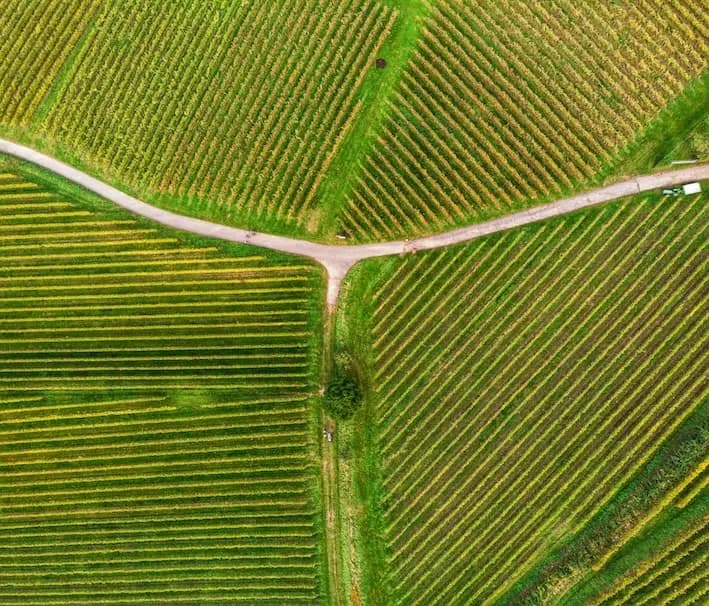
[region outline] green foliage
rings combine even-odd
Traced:
[[[323,591],[319,572],[317,468],[308,441],[315,410],[310,397],[319,367],[321,271],[303,260],[238,245],[224,245],[149,224],[33,169],[0,158],[0,220],[3,244],[0,251],[0,323],[0,432],[11,438],[2,444],[3,501],[0,530],[7,553],[21,563],[11,583],[0,586],[0,603],[13,602],[18,595],[40,603],[85,602],[86,586],[98,587],[90,599],[105,604],[141,600],[167,604],[186,599],[211,603],[320,603]],[[133,598],[126,598],[126,567],[130,572]],[[150,561],[170,562],[167,571]],[[46,578],[26,571],[48,571]]]
[[[373,281],[370,339],[373,420],[386,493],[382,503],[386,522],[387,566],[394,601],[437,604],[494,602],[543,556],[585,527],[598,510],[643,467],[656,448],[700,402],[705,364],[702,278],[706,273],[703,235],[705,196],[626,201],[487,238],[466,245],[399,259],[389,274]],[[689,456],[682,449],[677,451],[677,466]],[[362,291],[349,296],[363,299]]]
[[[598,181],[623,151],[643,134],[644,128],[706,68],[707,39],[698,0],[651,0],[652,9],[640,14],[628,1],[612,6],[605,2],[575,3],[568,0],[521,3],[512,11],[508,2],[467,3],[451,0],[439,0],[424,25],[423,39],[409,59],[398,89],[391,98],[379,138],[361,165],[361,177],[343,209],[341,231],[355,240],[387,240],[440,231],[464,223],[476,222],[559,197]],[[558,52],[561,38],[576,48]],[[589,78],[603,64],[603,78]],[[677,61],[677,69],[667,70],[667,61]]]
[[[692,134],[689,143],[692,155],[697,159],[701,160],[705,160],[709,159],[709,135],[706,131],[705,125],[702,123],[701,130]]]
[[[362,109],[362,82],[369,74],[378,75],[372,67],[394,24],[396,11],[373,0],[326,3],[316,0],[264,3],[184,1],[161,4],[150,0],[87,1],[87,10],[73,10],[83,18],[65,19],[56,2],[41,0],[39,7],[21,0],[11,0],[6,13],[20,15],[6,24],[0,22],[0,36],[16,48],[27,47],[28,59],[15,70],[12,62],[0,62],[0,96],[0,125],[23,126],[31,119],[31,131],[45,134],[49,148],[66,147],[92,170],[114,183],[124,182],[136,193],[170,208],[226,223],[234,222],[269,231],[314,235],[327,223],[329,210],[316,193],[336,151]],[[36,37],[34,14],[49,13],[52,37]],[[258,62],[252,56],[254,47],[259,49]],[[36,75],[40,66],[46,74]]]
[[[631,542],[599,572],[592,572],[592,566],[607,551],[613,547],[614,541],[635,524],[709,453],[709,403],[702,403],[660,448],[642,470],[606,504],[581,532],[570,538],[546,558],[541,561],[500,600],[500,604],[506,606],[534,606],[545,603],[543,598],[554,595],[566,604],[582,604],[596,586],[610,582],[619,570],[632,569],[639,560],[656,551],[659,545],[682,526],[684,520],[697,517],[690,506],[680,515],[675,507],[659,516],[658,524],[652,526],[637,540]],[[707,504],[701,505],[702,497],[695,499],[700,515],[706,515]]]
[[[359,408],[362,402],[362,394],[359,384],[355,378],[351,376],[336,375],[330,382],[326,390],[324,400],[326,410],[336,418],[342,420],[346,420],[351,418]]]
[[[611,162],[603,170],[603,176],[649,172],[657,167],[669,165],[676,160],[706,159],[709,154],[709,134],[707,130],[707,121],[709,117],[709,74],[705,74],[693,81],[654,118],[638,136]]]
[[[575,4],[566,0],[550,2],[554,9],[531,6],[510,12],[504,3],[489,3],[478,12],[451,0],[349,0],[333,3],[311,0],[272,3],[132,0],[69,2],[72,12],[53,0],[5,0],[7,19],[0,23],[0,39],[7,40],[5,56],[0,59],[0,132],[89,170],[121,189],[172,210],[256,229],[330,240],[336,232],[363,240],[428,232],[526,207],[623,172],[627,165],[706,156],[702,136],[687,138],[684,127],[695,128],[694,110],[686,106],[657,122],[658,113],[705,69],[707,46],[699,1],[650,2],[657,9],[639,14],[628,2]],[[575,43],[564,53],[557,53],[559,31]],[[386,69],[373,69],[377,56],[386,59]],[[605,65],[604,79],[587,77]],[[42,14],[42,36],[36,36],[38,14]]]
[[[354,370],[353,361],[351,356],[348,352],[344,351],[338,351],[335,357],[335,362],[336,374],[348,376],[352,374]]]

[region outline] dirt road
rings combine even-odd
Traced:
[[[709,178],[709,164],[701,164],[676,170],[630,178],[614,184],[492,220],[435,235],[412,240],[348,246],[335,246],[235,228],[170,212],[142,202],[87,174],[40,152],[4,139],[0,139],[0,152],[31,162],[63,177],[91,191],[133,213],[180,230],[229,241],[263,247],[283,252],[312,258],[325,267],[328,273],[327,303],[331,310],[335,308],[341,283],[352,266],[361,260],[374,257],[403,254],[413,247],[417,250],[427,250],[469,241],[482,236],[514,228],[642,192]]]

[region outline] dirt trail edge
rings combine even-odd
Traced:
[[[630,178],[620,182],[502,217],[435,235],[411,240],[347,246],[324,245],[313,242],[235,228],[170,212],[145,203],[99,180],[56,159],[28,147],[0,138],[0,152],[33,163],[91,191],[133,213],[180,230],[229,241],[263,247],[314,259],[326,268],[328,275],[327,302],[331,313],[335,308],[341,284],[350,268],[362,259],[407,253],[412,250],[427,250],[464,242],[483,236],[572,212],[582,208],[600,204],[619,198],[655,189],[668,187],[709,178],[709,164],[699,164],[686,168]]]

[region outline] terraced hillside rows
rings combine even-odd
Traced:
[[[104,4],[71,66],[66,83],[61,86],[45,120],[35,126],[92,167],[141,191],[160,192],[177,196],[180,209],[228,223],[293,228],[314,232],[319,228],[324,210],[317,197],[318,185],[362,105],[357,96],[362,78],[373,68],[376,54],[389,33],[396,12],[370,0],[351,0],[336,3],[320,0],[215,3],[196,0],[178,3],[156,3],[151,0],[121,0]],[[9,5],[25,5],[19,0]]]
[[[587,602],[588,606],[617,606],[631,603],[640,606],[654,604],[705,604],[709,598],[709,518],[705,516],[698,523],[691,526],[684,532],[679,534],[662,549],[641,563],[615,582],[610,588]]]
[[[398,604],[457,604],[492,603],[562,538],[572,535],[637,471],[660,444],[708,395],[705,300],[707,283],[705,196],[621,203],[489,237],[467,245],[380,263],[379,277],[370,279],[371,315],[372,386],[385,496],[383,503],[391,601]]]
[[[102,211],[6,172],[0,178],[0,604],[133,604],[276,603],[313,604],[321,596],[319,515],[313,399],[319,375],[320,270],[297,259],[265,255],[255,249],[217,246],[155,228],[115,210]]]
[[[360,240],[380,240],[426,233],[504,213],[536,199],[554,197],[591,179],[642,131],[643,127],[693,79],[708,68],[709,26],[704,3],[698,0],[643,0],[639,2],[597,2],[501,0],[483,3],[467,0],[444,0],[435,3],[416,51],[391,104],[391,115],[363,167],[360,181],[343,213],[344,230]]]

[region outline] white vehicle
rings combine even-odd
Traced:
[[[685,195],[691,195],[701,193],[702,190],[700,182],[694,182],[683,185],[682,189]]]

